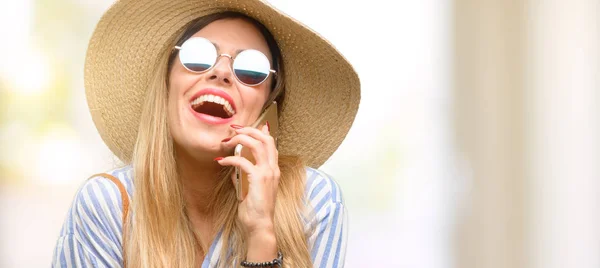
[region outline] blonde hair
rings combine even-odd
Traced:
[[[148,85],[147,94],[143,103],[138,135],[132,158],[135,190],[131,204],[132,210],[123,227],[123,259],[127,267],[194,267],[200,264],[208,252],[208,248],[201,245],[186,211],[182,182],[178,173],[172,136],[169,131],[167,119],[168,83],[167,79],[173,56],[170,50],[166,50],[159,58],[155,66],[158,66]],[[280,178],[275,209],[274,223],[278,249],[284,254],[284,265],[288,267],[312,267],[304,223],[308,214],[304,198],[305,168],[301,158],[296,156],[279,156]],[[223,178],[216,188],[209,204],[210,211],[217,217],[214,226],[220,227],[211,234],[214,240],[219,230],[223,241],[219,263],[219,267],[230,267],[245,259],[247,247],[237,215],[238,203],[233,185],[227,177],[232,168],[225,168],[221,174]],[[191,23],[186,32],[180,36],[179,43],[191,32],[196,32],[200,28],[217,19],[233,17],[246,17],[235,13],[227,12],[201,18]],[[271,95],[273,100],[283,89],[283,68],[280,57],[277,65],[278,77]]]

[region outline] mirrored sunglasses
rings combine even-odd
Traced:
[[[256,86],[266,81],[270,73],[276,74],[276,71],[271,69],[269,60],[263,53],[257,50],[251,49],[244,50],[240,52],[234,57],[227,54],[218,54],[217,49],[213,43],[207,39],[200,37],[192,37],[184,42],[181,46],[175,46],[175,49],[179,50],[179,55],[180,63],[189,71],[195,73],[203,73],[214,67],[218,59],[223,56],[228,57],[232,60],[232,68],[234,75],[239,82],[248,86]]]

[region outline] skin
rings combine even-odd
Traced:
[[[232,61],[226,57],[220,57],[215,66],[207,72],[198,74],[187,71],[177,57],[169,74],[168,119],[170,131],[173,137],[177,161],[184,187],[184,195],[190,220],[200,234],[200,242],[206,247],[211,244],[214,217],[209,212],[207,208],[209,194],[218,182],[218,173],[223,166],[237,166],[249,174],[249,191],[247,197],[239,203],[238,216],[243,226],[248,244],[247,261],[263,262],[273,260],[277,255],[277,248],[273,224],[275,200],[279,180],[278,155],[273,138],[268,133],[268,128],[258,129],[247,127],[236,129],[230,125],[249,126],[258,118],[262,107],[266,101],[273,81],[271,76],[262,84],[255,86],[247,86],[240,83],[235,77],[231,68]],[[236,51],[242,49],[255,49],[262,52],[272,61],[268,46],[260,31],[252,24],[242,19],[224,19],[213,22],[197,32],[194,36],[204,37],[216,44],[219,54],[237,55]],[[236,106],[236,113],[229,124],[210,124],[195,118],[189,109],[190,98],[197,92],[205,88],[212,88],[222,90],[231,96]],[[234,146],[240,143],[251,150],[256,160],[256,166],[245,158],[232,156]],[[225,157],[221,160],[214,161],[218,157]],[[227,138],[231,139],[226,142],[222,142]]]

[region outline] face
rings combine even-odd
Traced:
[[[181,64],[178,55],[174,60],[169,76],[168,111],[168,122],[177,150],[184,150],[186,154],[198,160],[211,160],[217,156],[224,156],[231,153],[220,145],[223,139],[233,136],[234,132],[229,125],[234,124],[245,126],[251,125],[259,116],[261,109],[268,97],[273,80],[272,75],[263,83],[255,86],[247,86],[236,79],[232,69],[232,59],[224,56],[219,57],[213,68],[201,74],[190,72]],[[216,45],[218,55],[225,54],[231,55],[234,59],[239,52],[246,49],[258,50],[268,57],[272,67],[272,59],[267,43],[258,29],[252,24],[242,19],[221,19],[211,23],[196,33],[193,37],[204,37]],[[230,107],[223,105],[223,100],[228,100]],[[218,96],[218,101],[214,101],[213,96]],[[200,106],[198,100],[204,100]],[[225,110],[233,110],[233,114]]]

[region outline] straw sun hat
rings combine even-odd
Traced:
[[[115,155],[125,162],[130,161],[136,140],[145,88],[159,54],[165,50],[172,50],[170,46],[189,22],[199,17],[225,11],[236,11],[257,19],[269,29],[280,47],[286,72],[285,99],[280,110],[280,135],[278,139],[278,149],[281,155],[301,155],[310,167],[319,167],[328,159],[343,141],[354,120],[360,100],[360,86],[358,76],[346,59],[326,40],[307,27],[263,1],[256,0],[119,0],[102,16],[90,40],[85,63],[85,83],[86,95],[92,118],[103,140]]]

